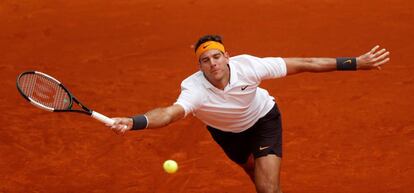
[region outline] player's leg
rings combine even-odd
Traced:
[[[280,186],[280,174],[281,158],[273,154],[268,154],[267,156],[263,156],[255,159],[255,183],[256,189],[258,193],[280,193],[282,192]]]
[[[255,169],[254,163],[254,159],[252,154],[248,159],[246,163],[242,164],[239,164],[239,166],[241,166],[249,177],[250,177],[251,180],[254,184],[254,167]]]
[[[253,131],[254,132],[252,143],[251,143],[253,151],[252,151],[255,158],[255,180],[255,184],[257,192],[262,193],[280,193],[280,169],[282,153],[282,131],[281,118],[280,113],[276,104],[273,109],[257,122]]]
[[[221,131],[212,127],[207,126],[207,128],[213,138],[222,149],[229,158],[243,168],[245,172],[249,175],[250,179],[254,182],[254,162],[252,154],[249,147],[249,142],[248,140],[250,131],[248,130],[241,133],[234,133]]]

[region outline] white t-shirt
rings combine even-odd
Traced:
[[[206,79],[201,71],[195,73],[184,80],[181,85],[181,93],[175,104],[179,104],[184,108],[186,117],[190,112],[207,125],[224,131],[238,133],[243,131],[254,125],[259,119],[267,114],[275,104],[274,99],[267,91],[258,86],[262,80],[286,76],[287,72],[286,65],[283,59],[277,57],[260,58],[248,55],[238,55],[240,56],[231,57],[229,62],[230,72],[230,80],[228,85],[222,90],[215,87]]]

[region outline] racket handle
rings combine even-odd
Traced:
[[[109,125],[113,125],[115,121],[113,119],[106,117],[106,116],[94,111],[93,111],[91,116],[96,119],[104,123]]]

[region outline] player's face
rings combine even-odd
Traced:
[[[222,78],[229,78],[229,66],[228,68],[229,59],[228,52],[224,53],[218,50],[214,49],[204,52],[200,57],[199,62],[201,71],[202,71],[209,81],[219,81],[224,79]]]

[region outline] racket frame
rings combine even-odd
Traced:
[[[98,120],[107,124],[112,125],[115,121],[97,112],[93,111],[87,107],[82,104],[61,82],[51,76],[41,72],[37,71],[25,71],[18,76],[16,81],[16,85],[19,92],[25,99],[35,106],[41,109],[52,112],[75,112],[89,115]],[[19,79],[23,76],[27,74],[38,74],[54,81],[68,94],[69,102],[69,106],[65,109],[55,109],[44,105],[36,101],[30,97],[25,94],[19,84]],[[73,109],[72,110],[73,105],[73,102],[76,102],[82,109],[83,110]]]

